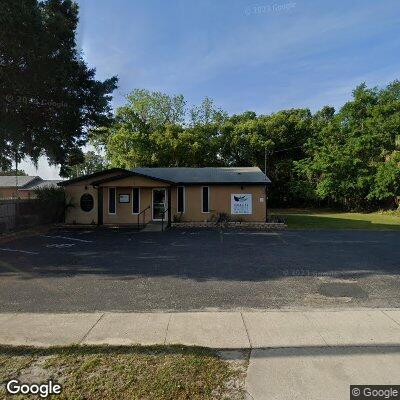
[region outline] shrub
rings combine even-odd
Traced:
[[[39,203],[40,203],[41,217],[44,222],[63,222],[66,208],[70,207],[72,204],[67,204],[66,199],[64,188],[60,187],[43,187],[45,188],[40,188],[35,191],[36,196]]]

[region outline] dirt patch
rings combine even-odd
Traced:
[[[45,369],[44,366],[47,360],[52,357],[48,356],[44,356],[39,358],[34,362],[30,364],[28,368],[22,370],[18,378],[21,382],[26,383],[35,383],[44,382],[48,380],[52,377],[49,369]]]
[[[248,366],[250,355],[250,350],[237,350],[229,351],[226,350],[218,352],[220,358],[228,363],[232,371],[236,372],[231,379],[226,382],[225,387],[225,395],[231,400],[246,400],[251,398],[246,391],[245,386],[246,373]]]
[[[324,283],[319,286],[318,293],[324,296],[329,297],[340,297],[360,299],[364,299],[368,298],[368,294],[358,285],[355,283],[332,282],[330,283]]]
[[[304,299],[304,304],[308,307],[334,307],[342,305],[347,303],[351,303],[352,299],[351,297],[328,297],[317,293],[313,293],[311,294],[307,294]]]

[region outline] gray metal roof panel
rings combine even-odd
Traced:
[[[43,180],[39,181],[34,181],[29,183],[19,190],[32,190],[46,188],[57,187],[57,184],[61,181],[59,180]]]
[[[194,168],[177,167],[167,168],[151,168],[140,167],[132,169],[132,172],[142,174],[155,179],[162,179],[178,183],[196,184],[209,183],[220,183],[231,184],[239,183],[266,184],[271,182],[267,176],[257,167],[216,167]]]
[[[36,176],[0,176],[0,187],[16,187],[17,184],[19,188],[21,188],[36,180],[41,179],[40,177]]]

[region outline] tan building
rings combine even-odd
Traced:
[[[58,183],[65,187],[67,200],[70,204],[66,213],[66,223],[79,224],[97,224],[114,225],[143,224],[153,221],[184,222],[198,222],[215,221],[219,218],[226,218],[232,221],[264,222],[266,218],[266,188],[270,180],[258,167],[233,168],[136,168],[132,170],[112,169]]]
[[[47,187],[57,187],[57,183],[60,181],[50,180],[44,180],[38,176],[0,176],[0,199],[31,199],[36,197],[35,191],[40,188]]]

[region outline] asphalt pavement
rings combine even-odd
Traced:
[[[149,312],[162,311],[227,311],[269,309],[340,309],[364,307],[400,307],[400,231],[309,231],[291,230],[275,232],[255,232],[204,230],[171,230],[164,232],[138,232],[126,230],[78,230],[54,229],[44,234],[34,235],[0,243],[0,312],[70,312],[125,311]]]

